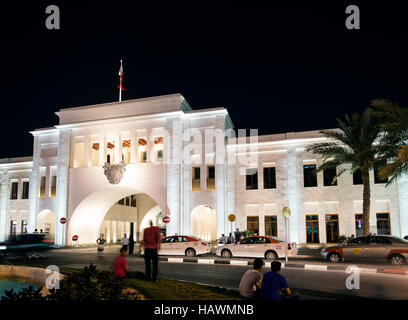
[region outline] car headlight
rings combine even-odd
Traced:
[[[5,250],[8,248],[5,246],[0,246],[0,250]]]

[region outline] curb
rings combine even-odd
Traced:
[[[159,261],[167,262],[172,263],[186,263],[209,264],[221,264],[226,265],[245,266],[249,266],[253,265],[253,261],[239,260],[211,259],[199,258],[179,258],[163,257],[159,257]],[[350,274],[352,272],[347,272],[347,266],[331,265],[327,266],[327,265],[299,264],[293,263],[282,263],[282,268],[293,269],[299,269],[319,271],[343,271]],[[397,269],[387,268],[371,268],[359,267],[360,273],[373,274],[377,273],[399,275],[404,275],[408,276],[408,270]],[[265,262],[265,267],[271,267],[271,262]]]

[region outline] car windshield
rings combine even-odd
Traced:
[[[387,238],[390,238],[392,242],[399,243],[401,243],[408,244],[408,241],[398,237],[394,236],[390,236]]]

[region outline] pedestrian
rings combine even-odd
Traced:
[[[104,253],[104,246],[105,242],[106,242],[104,238],[104,234],[102,233],[101,233],[99,238],[96,241],[98,245],[97,248],[98,257],[102,257],[104,256],[103,251]]]
[[[239,228],[237,228],[234,234],[235,239],[235,243],[238,243],[236,242],[240,241],[241,235],[242,235],[240,231],[239,232]]]
[[[222,244],[223,245],[227,243],[227,238],[223,233],[219,239],[219,244]]]
[[[128,274],[130,273],[128,266],[128,263],[126,258],[127,252],[127,250],[126,249],[122,247],[120,250],[120,254],[114,261],[114,274],[118,277],[123,278]]]
[[[128,250],[129,240],[127,237],[126,233],[125,233],[121,241],[122,243],[122,248],[126,248],[124,249]]]
[[[289,300],[294,300],[300,298],[296,295],[292,295],[291,291],[288,286],[285,277],[280,274],[281,267],[281,263],[278,261],[273,261],[271,264],[271,271],[267,272],[263,277],[261,285],[261,300],[283,300],[281,299]],[[281,295],[281,291],[283,291],[285,295]]]
[[[133,234],[130,234],[129,239],[129,254],[132,255],[133,255],[134,247],[134,239]]]
[[[34,233],[38,233],[38,229],[35,229]]]
[[[242,296],[248,298],[253,298],[260,299],[260,292],[262,277],[261,271],[263,266],[263,260],[257,257],[253,262],[253,267],[251,270],[247,270],[245,274],[242,276],[239,287],[239,291]]]
[[[234,236],[233,238],[232,233],[229,233],[229,235],[227,239],[227,243],[230,244],[234,243]]]
[[[156,281],[158,273],[158,250],[160,250],[160,228],[153,226],[153,221],[149,221],[150,226],[144,230],[143,234],[143,238],[140,245],[141,249],[144,247],[144,254],[145,264],[146,278],[149,282],[151,280]],[[151,268],[153,264],[153,272]]]

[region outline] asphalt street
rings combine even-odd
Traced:
[[[390,274],[368,273],[360,273],[359,290],[350,290],[346,288],[346,279],[351,275],[338,271],[321,271],[300,269],[284,268],[281,272],[286,278],[290,287],[299,293],[302,299],[387,299],[408,299],[408,276]],[[208,265],[189,263],[176,263],[160,262],[159,271],[159,277],[187,281],[237,290],[242,275],[249,267],[230,265]],[[56,265],[62,267],[80,268],[93,263],[97,264],[99,269],[111,270],[113,261],[117,255],[118,248],[107,248],[103,259],[98,258],[94,248],[89,249],[69,250],[54,250],[42,258],[28,260],[30,265],[41,266]],[[132,271],[144,271],[144,259],[138,256],[130,256],[129,261],[129,266]],[[263,272],[267,272],[270,268],[264,268]],[[19,263],[18,259],[15,263]]]

